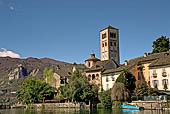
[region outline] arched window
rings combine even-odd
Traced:
[[[96,78],[98,79],[99,78],[99,74],[96,74]]]
[[[91,65],[89,61],[88,64],[89,68]]]
[[[91,75],[89,73],[88,77],[88,81],[92,80],[91,79]]]
[[[95,75],[93,73],[92,78],[93,81],[95,79]]]

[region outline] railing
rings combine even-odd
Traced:
[[[166,72],[162,72],[162,76],[165,77],[167,76]]]
[[[152,76],[153,74],[153,78],[157,78],[157,73],[153,73]]]

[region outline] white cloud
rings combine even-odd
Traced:
[[[5,48],[1,48],[2,51],[0,51],[0,57],[8,57],[6,56],[13,58],[20,58],[20,55],[11,51],[6,50]]]

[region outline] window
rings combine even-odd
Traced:
[[[106,84],[106,90],[110,89],[109,88],[109,84]]]
[[[162,76],[165,77],[166,77],[166,71],[164,67],[162,70]]]
[[[113,46],[113,42],[110,42],[110,46]]]
[[[110,32],[110,37],[113,38],[114,37],[114,33]]]
[[[116,46],[116,42],[114,42],[114,46]]]
[[[158,88],[158,80],[153,80],[153,84],[154,88]]]
[[[114,33],[110,32],[110,37],[112,38],[116,38],[116,33]]]
[[[166,83],[168,86],[168,79],[163,79],[162,82],[163,87]]]
[[[99,74],[96,74],[96,78],[98,79],[99,78]]]
[[[115,81],[114,76],[112,76],[112,81]]]
[[[153,78],[156,78],[157,76],[156,70],[153,70]]]
[[[104,47],[104,43],[102,43],[102,47]]]
[[[105,33],[103,34],[102,35],[102,39],[106,38],[106,33]]]
[[[107,76],[106,78],[106,82],[110,81],[109,80]]]
[[[116,38],[116,33],[112,34],[115,36],[112,37]]]
[[[62,80],[61,78],[60,83],[60,84],[64,84],[65,83],[63,78]]]
[[[93,73],[92,78],[92,80],[95,80],[95,75]]]
[[[88,75],[88,81],[92,80],[91,79],[91,75]]]
[[[107,42],[105,42],[105,46],[107,46]]]
[[[168,79],[163,79],[162,82],[163,87],[165,90],[168,89]]]
[[[91,65],[89,61],[88,64],[89,68]]]

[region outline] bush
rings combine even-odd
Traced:
[[[122,103],[123,102],[117,101],[113,101],[112,104],[112,108],[120,108]]]
[[[98,103],[97,106],[97,108],[104,108],[104,105],[102,103]]]

